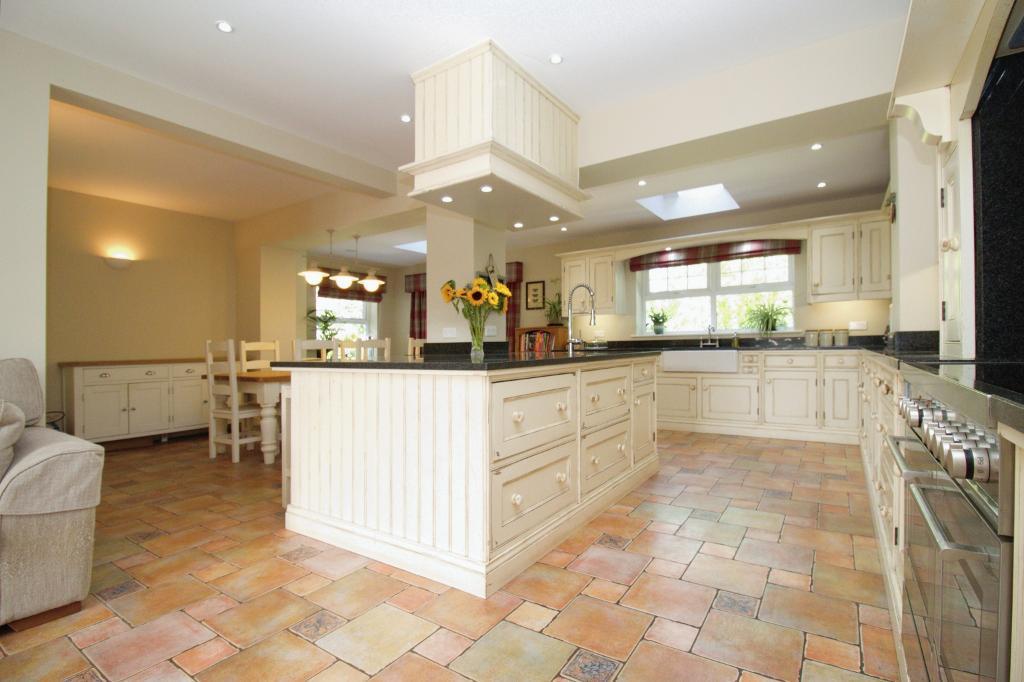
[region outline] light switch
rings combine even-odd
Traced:
[[[454,338],[457,336],[457,332],[456,328],[452,327],[444,327],[443,330],[443,338]]]
[[[852,331],[861,331],[867,329],[867,321],[850,321],[848,325],[848,329]]]
[[[493,325],[485,325],[485,329],[484,333],[485,337],[492,337],[496,336],[496,327]]]

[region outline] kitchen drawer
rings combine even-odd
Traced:
[[[784,369],[788,368],[801,369],[816,368],[817,364],[816,352],[804,352],[792,354],[784,354],[771,352],[765,354],[765,358],[764,363],[766,368],[775,369]]]
[[[629,421],[624,421],[586,435],[581,439],[580,454],[581,488],[584,496],[629,468],[631,459],[628,434],[629,430]]]
[[[185,364],[180,364],[170,365],[172,378],[200,378],[204,376],[206,372],[206,367],[205,363],[189,363]]]
[[[557,375],[495,383],[492,387],[491,414],[492,432],[491,448],[495,459],[505,458],[576,434],[577,428],[576,379],[574,374],[561,374]]]
[[[560,511],[576,503],[576,487],[575,464],[577,443],[573,441],[526,458],[493,472],[491,478],[491,528],[492,546],[498,546],[521,535],[538,526]]]
[[[841,369],[845,368],[854,369],[858,366],[857,357],[854,355],[846,355],[831,353],[824,353],[824,368],[837,368]]]
[[[627,416],[629,411],[629,391],[630,367],[616,367],[607,369],[585,371],[581,373],[580,399],[582,403],[583,424],[584,428],[594,427]]]
[[[759,368],[755,366],[742,366],[738,369],[741,374],[752,375],[757,375],[759,371]]]
[[[83,369],[83,384],[119,383],[167,379],[169,378],[169,367],[165,365],[134,365],[132,366],[98,367],[91,367]]]
[[[633,383],[645,383],[654,380],[656,369],[656,361],[653,360],[649,362],[638,363],[633,366]]]
[[[760,355],[756,353],[741,352],[739,355],[741,366],[756,366],[760,364]]]

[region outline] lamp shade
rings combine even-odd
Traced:
[[[358,277],[350,273],[347,268],[343,266],[341,270],[336,274],[329,278],[334,281],[337,286],[342,289],[347,289],[351,287],[354,282],[358,281]]]
[[[329,274],[317,269],[312,270],[308,270],[297,273],[299,276],[303,277],[306,282],[311,286],[315,286],[319,285],[327,275]]]
[[[371,270],[367,276],[361,280],[359,282],[365,290],[372,293],[377,291],[385,282],[377,277],[374,271]]]

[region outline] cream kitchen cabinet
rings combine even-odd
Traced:
[[[891,228],[888,220],[880,217],[863,217],[856,220],[815,225],[810,228],[807,268],[808,299],[810,303],[859,299],[891,298]]]
[[[823,424],[826,428],[842,430],[856,430],[859,426],[859,416],[858,389],[859,375],[856,369],[844,370],[834,370],[826,367],[823,373]]]
[[[655,399],[656,395],[653,383],[635,388],[632,413],[632,439],[634,463],[641,461],[655,452],[658,413]]]
[[[60,363],[64,387],[63,395],[68,431],[79,437],[96,442],[143,436],[156,436],[176,432],[202,429],[208,426],[208,408],[205,383],[202,378],[205,366],[196,359],[172,362],[82,363]]]
[[[858,282],[859,298],[891,298],[891,226],[887,218],[859,223],[858,231],[859,251],[859,277]]]
[[[624,314],[627,310],[627,296],[625,292],[625,263],[615,259],[614,254],[592,254],[585,256],[568,257],[562,260],[562,299],[564,303],[563,314],[568,314],[568,294],[574,286],[582,283],[589,284],[594,291],[594,309],[599,314]],[[573,312],[590,312],[590,301],[585,291],[580,289],[573,299]]]
[[[700,377],[701,397],[701,418],[707,420],[734,422],[755,423],[759,420],[759,383],[757,378],[708,377]]]
[[[698,415],[698,379],[694,376],[681,376],[666,374],[659,377],[658,388],[662,395],[662,399],[657,404],[657,414],[659,420],[695,420]]]
[[[817,422],[818,409],[817,390],[817,372],[813,370],[766,370],[764,374],[764,423],[771,424],[814,426]]]

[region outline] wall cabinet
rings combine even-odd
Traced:
[[[813,370],[766,370],[764,384],[765,424],[813,426],[817,423],[818,404],[817,395],[817,373]]]
[[[167,364],[143,363],[98,365],[69,363],[61,366],[64,384],[64,410],[67,416],[67,428],[70,433],[95,442],[200,429],[208,427],[208,406],[205,382],[202,378],[206,366],[202,363],[191,361]]]
[[[891,227],[888,220],[880,217],[817,225],[810,228],[808,255],[808,301],[812,303],[843,300],[891,298]]]
[[[741,422],[757,422],[759,417],[758,378],[701,377],[701,419]]]
[[[627,296],[625,292],[625,263],[615,259],[614,255],[609,253],[565,258],[562,262],[562,286],[563,316],[568,313],[568,294],[574,286],[583,283],[589,284],[594,290],[594,309],[599,314],[622,314],[627,312]],[[573,299],[573,312],[590,312],[589,298],[584,290],[579,290]]]
[[[860,298],[889,298],[891,294],[891,226],[887,218],[861,223],[858,229],[859,253],[859,274],[858,285]]]

